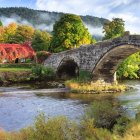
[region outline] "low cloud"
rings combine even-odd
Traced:
[[[61,12],[72,13],[82,15],[89,15],[106,18],[110,20],[114,17],[119,17],[124,19],[125,21],[126,26],[126,30],[128,30],[132,33],[140,33],[139,25],[140,20],[139,9],[140,5],[140,1],[136,0],[115,0],[117,1],[111,0],[93,0],[95,1],[91,0],[36,0],[36,8],[40,10],[44,10]]]
[[[35,29],[46,30],[50,32],[53,30],[53,23],[51,23],[48,25],[44,24],[34,25],[28,21],[14,14],[14,15],[9,16],[11,17],[7,17],[1,16],[0,19],[2,22],[4,26],[6,26],[10,24],[11,23],[15,23],[24,25],[28,25],[34,27]],[[41,13],[40,17],[43,18],[43,15],[45,20],[46,18],[51,20],[52,19],[48,17],[50,16],[46,17],[44,15],[42,14]]]
[[[102,27],[95,27],[85,23],[84,24],[86,27],[86,29],[87,27],[91,35],[95,36],[99,36],[103,37],[104,33],[103,35],[102,28],[104,27],[100,26]]]
[[[16,23],[20,23],[21,24],[33,26],[33,25],[26,20],[21,18],[22,17],[20,17],[16,15],[10,15],[12,16],[8,17],[1,16],[0,19],[2,22],[4,26],[6,26],[13,22]]]
[[[139,29],[140,22],[140,18],[139,17],[134,15],[134,14],[127,12],[128,13],[123,13],[113,14],[109,14],[109,19],[113,18],[111,17],[115,17],[122,18],[125,22],[125,28],[128,32],[129,30],[131,34],[134,34],[139,33],[140,35],[140,27]]]
[[[41,25],[34,25],[34,28],[42,30],[45,30],[51,32],[53,31],[53,24],[48,25],[44,24],[39,24]]]

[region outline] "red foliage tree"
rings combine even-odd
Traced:
[[[26,44],[0,44],[0,59],[2,63],[6,58],[9,62],[15,61],[14,60],[17,58],[21,59],[24,58],[29,58],[33,59],[34,58],[36,54],[34,50],[32,48],[29,43],[24,43]]]

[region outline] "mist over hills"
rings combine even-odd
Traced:
[[[53,12],[45,11],[35,10],[27,8],[19,7],[11,7],[7,8],[0,8],[0,20],[4,23],[2,24],[7,25],[12,22],[16,22],[17,23],[30,25],[37,29],[45,30],[49,32],[51,32],[53,29],[53,24],[60,19],[60,18],[64,13]],[[104,23],[108,21],[107,19],[96,17],[87,15],[85,16],[81,16],[81,18],[83,22],[88,29],[91,34],[98,40],[100,40],[102,37],[103,36],[102,31],[102,27]]]

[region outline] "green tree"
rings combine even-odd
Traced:
[[[139,78],[138,74],[140,63],[140,52],[136,53],[130,56],[122,62],[119,66],[117,71],[117,75],[119,79],[124,78],[134,79]]]
[[[17,24],[15,23],[10,23],[8,26],[4,27],[4,42],[7,43],[15,43],[15,38],[14,40],[17,29]]]
[[[92,43],[92,38],[90,34],[83,24],[81,19],[80,16],[75,15],[71,14],[66,14],[62,16],[59,21],[57,21],[54,25],[53,32],[53,36],[51,44],[51,46],[50,50],[54,52],[58,52],[74,48],[78,48],[80,45],[84,44],[88,44]]]
[[[18,25],[14,39],[16,40],[13,42],[18,43],[23,43],[27,41],[32,41],[32,40],[34,33],[34,28],[30,26],[26,25]]]
[[[50,47],[51,35],[45,31],[36,30],[34,34],[34,36],[32,42],[32,47],[33,47],[35,51],[48,51],[49,45]]]
[[[3,26],[2,22],[0,20],[0,26]]]
[[[4,43],[4,39],[5,41],[4,36],[4,30],[3,26],[0,26],[0,43]]]
[[[117,18],[112,18],[114,19],[110,22],[106,22],[103,27],[103,33],[105,33],[105,35],[103,39],[107,39],[114,38],[121,36],[124,34],[125,29],[124,24],[125,26],[123,19]]]

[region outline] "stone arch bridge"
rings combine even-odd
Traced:
[[[111,40],[107,40],[102,42],[99,42],[93,45],[94,44],[88,45],[84,45],[77,49],[74,49],[58,53],[55,53],[50,56],[46,61],[45,59],[44,65],[48,67],[52,67],[55,71],[59,77],[60,77],[65,74],[72,76],[76,76],[78,73],[79,69],[81,70],[85,70],[91,72],[93,76],[93,80],[97,80],[102,79],[106,81],[107,82],[112,82],[117,79],[116,78],[115,73],[117,68],[120,63],[130,55],[139,51],[140,51],[140,35],[129,35],[127,34],[122,37],[116,38]]]

